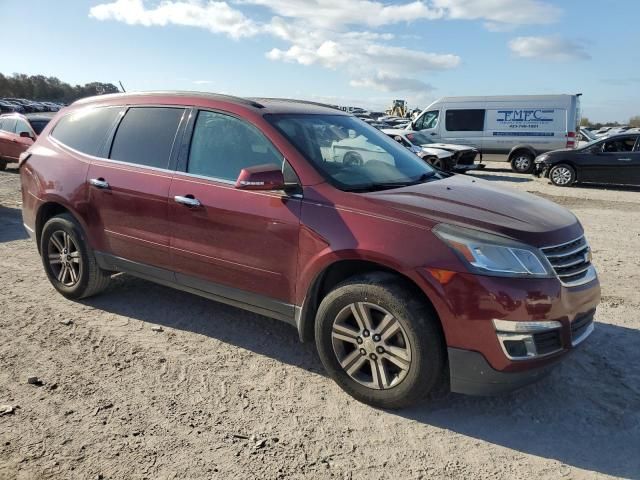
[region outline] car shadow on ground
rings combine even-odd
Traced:
[[[21,210],[17,208],[13,208],[0,205],[0,243],[18,240],[27,239],[28,235],[23,226]]]
[[[640,444],[640,363],[640,331],[598,322],[595,331],[586,343],[571,355],[547,379],[511,394],[494,397],[471,397],[453,394],[436,400],[430,400],[409,409],[387,413],[454,432],[527,454],[559,461],[558,476],[566,474],[562,469],[575,467],[604,474],[640,479],[640,458],[637,449]],[[294,328],[284,323],[125,275],[118,275],[109,289],[102,295],[82,301],[87,305],[121,315],[210,337],[312,372],[325,375],[312,343],[300,344]]]

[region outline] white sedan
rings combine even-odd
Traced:
[[[432,142],[424,133],[405,129],[382,129],[381,131],[421,156],[438,168],[445,170],[465,171],[485,167],[481,164],[474,164],[475,159],[479,151],[471,146],[462,145],[439,143]],[[432,160],[434,155],[438,157],[438,161],[434,164]],[[445,152],[446,156],[439,152]],[[418,153],[420,150],[423,154]]]

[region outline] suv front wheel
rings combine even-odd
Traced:
[[[439,323],[425,302],[416,298],[397,277],[382,273],[375,273],[352,278],[339,285],[322,300],[316,316],[316,343],[320,358],[330,376],[348,393],[358,400],[376,407],[385,408],[400,408],[411,404],[426,396],[440,382],[445,364],[444,340]]]

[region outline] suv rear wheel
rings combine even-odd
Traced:
[[[348,393],[358,400],[376,407],[387,408],[399,408],[409,405],[426,396],[440,382],[445,364],[444,341],[438,321],[424,302],[416,299],[397,277],[382,272],[352,278],[339,285],[322,300],[316,316],[316,343],[320,358],[330,376]]]
[[[4,171],[6,169],[7,163],[6,161],[1,158],[0,159],[0,171]]]
[[[75,299],[85,298],[100,292],[106,288],[110,279],[110,274],[99,267],[92,251],[86,242],[86,238],[81,228],[73,217],[68,214],[62,214],[49,219],[43,227],[40,242],[40,251],[45,271],[52,285],[63,295],[68,298]]]

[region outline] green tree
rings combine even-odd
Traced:
[[[0,72],[0,98],[5,97],[28,98],[26,99],[55,101],[69,103],[83,97],[111,93],[115,93],[119,91],[117,87],[111,83],[93,82],[83,85],[71,85],[61,81],[55,77],[47,77],[43,75],[28,75],[15,73],[7,77]]]

